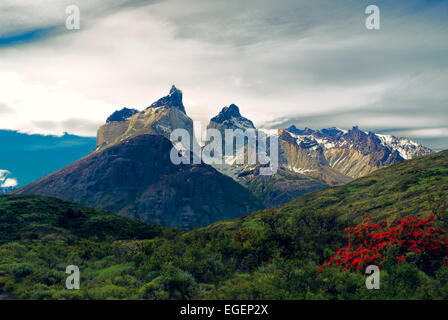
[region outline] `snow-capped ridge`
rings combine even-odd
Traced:
[[[432,150],[408,138],[402,137],[396,137],[392,135],[388,135],[376,134],[376,136],[380,139],[382,144],[387,147],[398,152],[402,158],[406,160],[411,159],[428,154],[432,153]]]
[[[408,138],[400,137],[400,138],[390,135],[377,134],[373,132],[366,132],[361,130],[356,126],[349,130],[345,130],[334,127],[320,130],[315,130],[308,128],[301,130],[294,126],[291,126],[286,129],[297,141],[298,144],[305,140],[309,143],[314,140],[317,143],[326,149],[346,147],[351,148],[356,148],[359,142],[358,136],[361,140],[369,137],[377,137],[382,145],[391,152],[396,151],[405,160],[410,159],[432,153],[432,150]]]

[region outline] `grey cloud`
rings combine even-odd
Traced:
[[[60,125],[60,123],[52,121],[33,121],[33,125],[39,128],[44,128],[47,130],[52,130],[59,129]]]
[[[187,100],[197,103],[191,114],[216,114],[216,109],[234,102],[256,123],[262,119],[279,117],[271,123],[292,124],[317,128],[336,126],[347,128],[358,125],[367,130],[412,133],[411,129],[448,128],[448,93],[446,89],[448,65],[446,58],[448,43],[446,39],[448,2],[439,0],[375,1],[381,10],[381,31],[366,31],[364,10],[372,1],[296,0],[222,0],[118,1],[95,0],[80,3],[83,28],[94,30],[104,17],[138,6],[142,9],[138,18],[152,20],[151,28],[132,28],[133,23],[142,26],[130,16],[124,18],[123,30],[134,30],[124,40],[103,31],[85,40],[83,31],[72,38],[66,31],[58,33],[59,41],[45,44],[49,50],[72,45],[73,38],[79,40],[71,58],[85,57],[77,67],[83,71],[95,73],[95,77],[85,76],[68,68],[66,73],[78,77],[77,91],[112,104],[143,103],[140,92],[144,92],[149,104],[166,87],[173,83],[179,84]],[[71,119],[64,122],[34,123],[38,126],[76,132],[87,130],[96,132],[97,121],[85,122],[82,114],[73,114]],[[60,15],[61,9],[50,8],[48,15],[36,10],[19,28],[43,26],[46,22],[63,27],[65,15]],[[0,9],[0,28],[8,31],[14,26]],[[19,10],[11,9],[8,14],[13,17],[27,8]],[[439,146],[443,141],[427,140]],[[146,36],[153,42],[145,46]],[[57,2],[60,7],[71,1]],[[92,39],[100,39],[98,48]],[[113,47],[109,42],[121,43]],[[113,78],[120,78],[120,82],[113,82]],[[186,103],[188,113],[191,106]]]
[[[0,114],[9,114],[14,113],[14,110],[12,108],[5,104],[1,103],[0,104]]]
[[[65,22],[68,16],[65,11],[66,7],[73,4],[78,6],[80,10],[81,22],[81,31],[93,25],[102,18],[123,10],[156,3],[163,0],[81,0],[74,2],[71,0],[51,0],[44,3],[26,0],[19,4],[16,0],[6,0],[0,3],[0,41],[2,37],[7,38],[11,36],[19,36],[34,31],[44,30],[41,36],[29,39],[20,43],[21,44],[36,42],[45,38],[51,38],[63,35],[67,35],[67,30],[65,26]],[[17,44],[12,42],[11,46]]]
[[[316,33],[324,32],[330,35],[342,36],[365,32],[364,24],[366,16],[364,12],[365,8],[372,3],[366,0],[346,0],[342,3],[331,0],[316,0],[312,1],[300,0],[281,0],[277,1],[265,0],[230,0],[226,1],[216,0],[200,0],[194,1],[175,0],[164,2],[154,8],[154,12],[174,22],[179,26],[178,35],[182,37],[187,37],[227,44],[247,45],[275,38],[295,39],[308,37]],[[386,0],[378,0],[374,3],[379,6],[384,17],[392,19],[383,19],[383,26],[388,27],[397,27],[391,22],[399,18],[407,19],[422,18],[411,16],[417,14],[426,14],[433,20],[444,22],[446,18],[443,13],[448,7],[442,0],[428,2],[421,0],[416,0],[401,2]],[[401,27],[405,26],[407,21],[401,21]],[[347,29],[351,29],[347,35]]]
[[[99,127],[104,123],[102,122],[79,118],[72,118],[62,121],[33,121],[32,125],[36,128],[40,128],[45,131],[57,131],[74,132],[78,132],[82,135],[87,136],[91,136],[90,132],[91,133],[96,132]]]
[[[298,117],[285,117],[274,120],[272,122],[263,124],[263,127],[272,128],[286,128],[292,125],[302,128],[308,127],[315,129],[327,128],[335,126],[344,129],[349,129],[354,126],[358,126],[365,131],[371,131],[381,134],[389,134],[400,137],[407,137],[432,148],[435,150],[443,150],[448,148],[448,137],[444,134],[437,133],[425,135],[424,132],[436,128],[445,128],[448,132],[448,117],[439,117],[432,115],[428,115],[424,106],[414,110],[414,112],[403,112],[403,109],[396,108],[389,110],[386,114],[380,110],[375,110],[374,105],[370,108],[350,110],[341,110],[318,114],[305,115]]]
[[[94,132],[99,128],[99,126],[103,124],[103,122],[99,121],[94,121],[78,118],[72,118],[74,119],[69,119],[64,121],[61,123],[63,128],[67,128],[71,132],[75,131]]]

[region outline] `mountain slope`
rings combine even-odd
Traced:
[[[293,208],[302,208],[299,210],[314,210],[318,212],[324,210],[328,211],[333,210],[340,213],[342,218],[352,221],[359,221],[367,215],[389,220],[399,218],[406,215],[419,216],[425,216],[434,213],[446,214],[448,207],[448,151],[443,151],[435,154],[403,162],[392,166],[377,170],[365,177],[356,180],[346,185],[316,192],[290,202],[281,209],[287,211]]]
[[[220,226],[225,226],[225,229],[236,229],[247,224],[256,225],[263,220],[263,216],[271,216],[283,220],[289,217],[312,214],[318,216],[335,215],[338,220],[352,224],[361,222],[366,216],[375,217],[379,219],[392,220],[408,215],[416,217],[425,217],[432,213],[436,214],[444,223],[448,223],[448,150],[406,161],[381,169],[347,184],[313,192],[300,197],[278,208],[268,209],[253,213],[231,222],[216,223],[206,228],[214,229]]]
[[[256,196],[260,199],[262,199],[265,206],[269,208],[275,207],[279,204],[286,203],[304,194],[329,187],[325,182],[319,179],[307,176],[287,170],[283,168],[279,168],[275,174],[271,176],[264,176],[257,174],[256,170],[242,172],[238,178],[238,180],[244,185]]]
[[[218,220],[234,218],[260,208],[255,198],[246,190],[231,179],[221,174],[208,165],[173,165],[170,159],[171,142],[162,136],[143,134],[135,137],[126,139],[103,150],[92,154],[55,173],[19,189],[16,193],[47,195],[136,218],[146,222],[160,225],[187,228],[206,225]]]

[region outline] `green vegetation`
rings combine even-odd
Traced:
[[[448,201],[448,150],[425,157],[403,162],[393,166],[376,171],[368,176],[358,179],[346,185],[312,193],[299,198],[276,210],[279,213],[294,212],[300,208],[318,213],[323,212],[340,212],[340,218],[348,221],[359,222],[367,215],[390,221],[404,216],[425,217],[434,212],[442,219],[447,219]]]
[[[53,198],[37,196],[19,195],[5,195],[0,197],[0,240],[5,241],[31,239],[55,240],[93,239],[99,240],[140,239],[148,239],[160,236],[165,229],[159,226],[151,226],[144,223],[107,212],[86,207]]]
[[[0,288],[21,298],[36,299],[448,299],[448,268],[445,264],[432,273],[412,262],[385,264],[381,272],[381,290],[366,290],[364,274],[330,267],[318,272],[317,267],[334,255],[337,249],[347,244],[342,230],[348,226],[354,226],[367,216],[374,216],[386,220],[407,216],[427,217],[431,213],[436,214],[436,226],[448,227],[448,152],[442,152],[419,159],[408,161],[380,170],[347,185],[319,191],[301,197],[280,208],[259,211],[235,220],[218,222],[207,227],[184,233],[164,228],[147,226],[137,221],[49,198],[11,195],[0,197],[0,232],[2,243],[0,247]],[[78,265],[81,271],[81,290],[70,291],[65,289],[66,265]]]

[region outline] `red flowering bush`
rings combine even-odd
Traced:
[[[344,270],[364,271],[368,265],[376,265],[381,268],[388,259],[395,259],[399,263],[406,261],[408,256],[413,255],[428,261],[434,260],[443,261],[442,258],[448,256],[448,236],[444,229],[433,226],[435,215],[431,214],[427,219],[414,218],[409,216],[402,219],[396,220],[389,225],[384,221],[377,223],[373,223],[374,218],[367,218],[362,223],[355,227],[349,227],[343,230],[348,234],[348,245],[339,249],[323,266],[332,265],[340,266]],[[448,266],[448,259],[444,261]],[[393,252],[392,256],[389,252]]]

